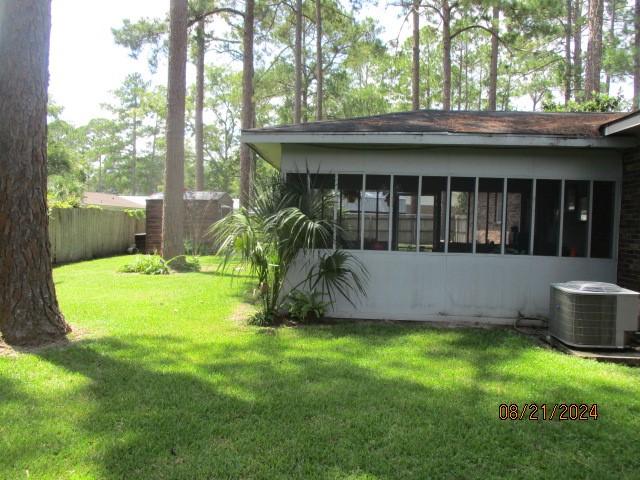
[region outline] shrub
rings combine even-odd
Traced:
[[[181,256],[175,257],[169,260],[164,260],[160,255],[154,254],[137,255],[133,261],[123,266],[119,271],[125,273],[137,273],[149,275],[164,275],[170,273],[170,265],[180,259],[185,260],[180,263],[180,271],[188,271],[195,272],[200,271],[201,268],[199,259],[196,257],[189,257]]]
[[[300,290],[294,290],[289,295],[289,302],[287,308],[290,317],[299,321],[302,322],[312,321],[320,319],[324,316],[327,308],[330,304],[327,302],[323,302],[319,293],[315,292],[308,293]]]

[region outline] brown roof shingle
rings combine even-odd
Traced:
[[[474,134],[500,134],[545,135],[572,137],[602,137],[600,127],[604,124],[621,118],[629,114],[624,112],[606,113],[555,113],[521,112],[452,111],[421,110],[413,112],[403,112],[340,120],[321,121],[295,125],[288,125],[245,130],[254,133],[420,133],[431,133],[440,132]]]

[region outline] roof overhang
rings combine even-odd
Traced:
[[[606,124],[602,127],[602,131],[605,137],[618,134],[623,135],[631,135],[640,136],[640,111],[636,111],[622,118]]]
[[[241,142],[245,143],[264,159],[276,168],[280,167],[282,156],[282,144],[302,145],[361,145],[367,148],[378,148],[398,146],[425,147],[468,147],[491,148],[569,148],[628,149],[640,146],[640,139],[633,137],[573,137],[542,135],[497,134],[466,134],[443,132],[410,133],[402,132],[331,133],[284,133],[243,131],[241,137]]]

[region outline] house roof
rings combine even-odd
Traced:
[[[419,110],[421,111],[403,112],[340,120],[320,121],[294,125],[288,125],[245,130],[246,132],[263,133],[385,133],[396,132],[411,133],[438,132],[480,134],[548,135],[575,137],[602,137],[600,126],[626,116],[628,113],[560,113],[514,112],[460,111],[447,111]]]
[[[85,205],[92,205],[105,207],[122,208],[142,208],[141,205],[114,194],[99,192],[84,192],[82,202]]]
[[[226,198],[231,199],[228,193],[224,192],[210,191],[185,191],[184,194],[184,200],[194,200],[217,201]],[[152,195],[148,198],[155,199],[163,199],[165,195],[161,192]]]
[[[615,138],[604,135],[604,127],[628,116],[625,112],[601,113],[565,113],[420,110],[338,120],[321,121],[301,124],[248,129],[242,131],[241,141],[247,144],[262,157],[274,166],[279,167],[282,155],[282,146],[286,144],[327,145],[360,145],[364,148],[448,146],[452,147],[495,148],[612,148],[621,149],[638,147],[638,138],[630,135],[622,135]]]

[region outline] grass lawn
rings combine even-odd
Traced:
[[[115,273],[129,258],[121,257],[63,266],[54,271],[61,305],[70,323],[82,334],[72,345],[0,358],[0,479],[150,479],[303,478],[338,479],[479,478],[640,478],[640,370],[577,359],[540,348],[524,338],[507,330],[434,329],[413,325],[347,323],[299,328],[263,329],[244,326],[230,318],[241,302],[246,284],[209,272],[153,277]],[[598,403],[599,419],[584,421],[499,421],[498,406],[502,403]]]

